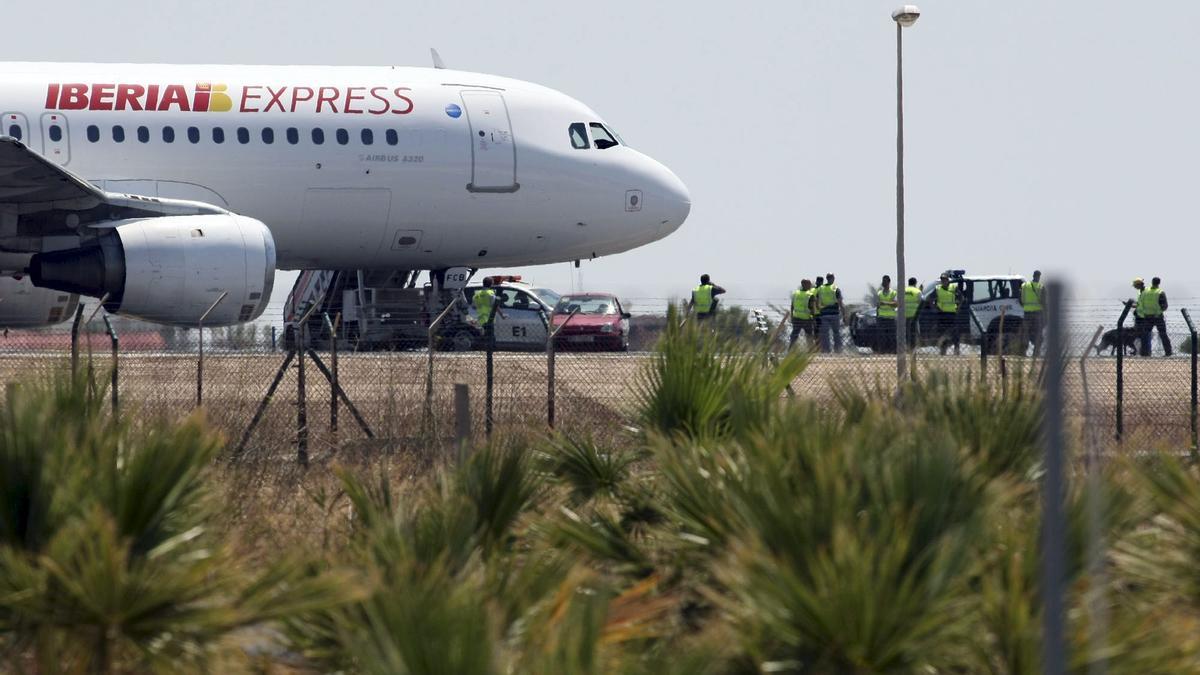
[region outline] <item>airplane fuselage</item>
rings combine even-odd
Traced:
[[[518,80],[458,71],[399,67],[200,66],[6,63],[0,76],[0,134],[19,137],[27,146],[107,191],[208,202],[262,221],[272,230],[280,269],[427,269],[549,263],[618,253],[658,239],[677,229],[689,213],[690,199],[681,181],[661,164],[628,146],[604,142],[608,129],[594,111],[559,92]],[[47,241],[47,249],[73,243]]]

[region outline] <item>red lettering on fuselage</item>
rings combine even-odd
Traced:
[[[145,110],[156,110],[158,101],[159,91],[159,85],[155,84],[148,85],[146,100],[144,106]]]
[[[414,108],[414,103],[411,98],[410,98],[400,93],[403,91],[411,91],[411,88],[407,87],[397,87],[394,92],[398,99],[403,100],[407,105],[407,107],[403,109],[393,109],[391,113],[398,114],[408,114],[412,112]]]
[[[64,110],[80,110],[87,108],[87,92],[89,88],[86,84],[67,84],[63,85],[58,108]]]
[[[337,113],[336,101],[341,95],[336,87],[321,86],[319,89],[317,97],[316,110],[317,114],[321,112],[323,103],[329,103],[331,111]]]
[[[346,94],[343,110],[344,113],[353,114],[361,114],[365,111],[361,109],[352,109],[352,105],[357,101],[361,101],[365,100],[365,93],[355,93],[356,89],[359,92],[365,92],[366,87],[347,87]]]
[[[277,91],[268,86],[266,88],[270,96],[270,98],[267,104],[262,110],[262,112],[269,112],[273,105],[277,106],[280,112],[285,112],[285,109],[281,100],[282,95],[286,92],[287,86],[281,87]]]
[[[302,86],[292,88],[291,103],[289,111],[294,113],[299,103],[312,100],[315,94],[314,90],[310,87]],[[299,92],[305,92],[305,96],[301,97]]]
[[[205,112],[209,109],[211,93],[211,84],[207,83],[197,83],[192,102],[192,110],[196,112]]]
[[[143,110],[142,104],[140,100],[146,93],[146,89],[140,85],[122,84],[117,86],[115,109],[120,110],[130,110],[139,111]]]
[[[157,109],[161,111],[169,110],[172,105],[177,106],[180,111],[190,111],[190,102],[182,85],[167,85]]]
[[[239,111],[242,112],[258,112],[258,108],[248,108],[247,105],[248,100],[252,98],[256,100],[262,97],[258,94],[251,95],[251,90],[257,90],[263,88],[260,86],[251,86],[247,85],[243,89]]]
[[[115,94],[116,84],[93,84],[91,88],[91,94],[88,109],[93,110],[113,110],[113,104],[112,99]]]
[[[108,111],[171,111],[193,112],[228,111],[232,106],[227,85],[222,83],[198,82],[193,85],[169,84],[47,83],[45,109]],[[270,112],[289,113],[328,113],[382,115],[389,112],[399,115],[410,114],[415,108],[414,100],[405,92],[412,92],[411,87],[363,86],[340,87],[336,86],[243,85],[238,110],[244,113]]]
[[[387,92],[387,87],[372,87],[369,92],[372,97],[382,103],[382,107],[377,109],[373,107],[367,110],[368,113],[375,115],[385,114],[390,108],[390,101],[378,92]]]

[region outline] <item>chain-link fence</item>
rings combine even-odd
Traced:
[[[463,433],[542,431],[550,427],[574,433],[617,433],[636,422],[636,382],[667,322],[666,303],[632,300],[633,316],[614,315],[609,323],[578,320],[587,330],[568,331],[559,318],[547,317],[545,336],[513,351],[441,351],[451,345],[368,351],[357,349],[342,327],[298,340],[285,337],[282,308],[271,308],[261,320],[243,326],[203,329],[166,328],[81,308],[76,320],[45,329],[6,331],[0,338],[0,376],[7,382],[32,381],[72,367],[93,372],[98,392],[114,395],[122,414],[143,417],[184,415],[202,403],[207,418],[229,436],[232,452],[297,456],[384,448],[397,450],[451,447]],[[1064,384],[1069,431],[1099,440],[1192,445],[1195,432],[1195,341],[1186,314],[1172,307],[1165,320],[1167,343],[1128,316],[1123,331],[1116,328],[1123,309],[1121,302],[1076,305],[1067,316],[1066,348],[1070,361]],[[958,351],[941,336],[920,335],[907,360],[908,374],[937,370],[1003,388],[1036,385],[1044,375],[1044,361],[1027,340],[975,328],[962,321]],[[896,355],[877,353],[867,345],[879,346],[852,314],[841,328],[841,353],[817,353],[790,390],[797,396],[819,399],[832,396],[837,386],[888,388],[896,384]],[[778,352],[789,348],[791,331],[785,316],[768,301],[724,308],[707,328],[740,335],[749,343]],[[803,334],[791,348],[810,349],[815,343]],[[1146,340],[1151,356],[1137,356]],[[466,385],[466,396],[456,392],[456,385]],[[1173,304],[1194,307],[1194,300]]]

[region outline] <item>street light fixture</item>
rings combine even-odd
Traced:
[[[904,239],[903,126],[902,32],[902,30],[912,26],[920,15],[920,9],[914,5],[903,5],[891,14],[897,25],[897,176],[896,189],[897,234],[896,247],[897,269],[897,286],[901,292],[897,293],[896,330],[897,364],[897,392],[898,396],[906,374],[906,355],[908,348],[906,299],[907,281],[905,270]]]
[[[920,11],[918,7],[914,5],[905,5],[892,12],[892,18],[903,27],[911,27],[920,15]]]

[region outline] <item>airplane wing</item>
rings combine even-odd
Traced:
[[[113,220],[142,217],[229,213],[224,208],[201,202],[129,195],[103,191],[62,167],[34,152],[12,137],[0,136],[0,250],[30,252],[40,251],[40,238],[58,235],[78,235],[80,226],[103,227]]]

